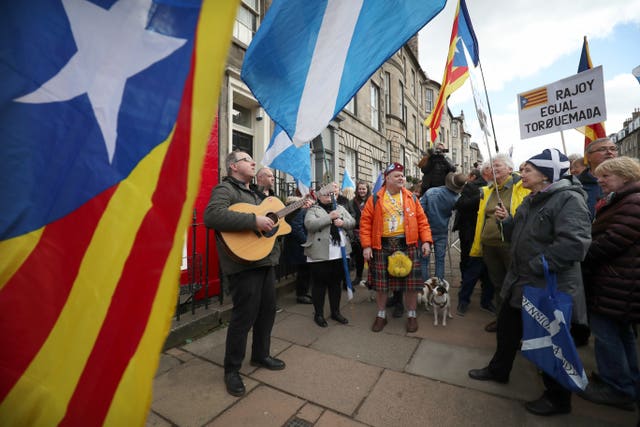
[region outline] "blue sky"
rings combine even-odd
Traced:
[[[553,0],[541,0],[534,2],[519,0],[466,0],[471,20],[478,40],[480,57],[485,78],[500,151],[506,152],[513,144],[513,156],[516,164],[550,147],[563,149],[560,133],[520,140],[516,99],[517,94],[576,74],[584,36],[588,38],[592,63],[603,66],[607,112],[606,130],[608,134],[621,131],[623,121],[631,116],[633,110],[640,107],[640,85],[630,71],[640,64],[640,0],[579,0],[572,2]],[[419,33],[420,65],[430,78],[441,82],[457,0],[448,0],[445,9]],[[472,141],[477,142],[486,158],[488,152],[477,123],[470,85],[469,81],[449,98],[449,108],[455,116],[464,111],[468,130],[472,136]],[[563,131],[568,154],[582,152],[584,136],[575,130]]]

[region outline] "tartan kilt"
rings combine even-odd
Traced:
[[[396,290],[407,291],[413,291],[422,290],[424,285],[421,274],[420,261],[421,252],[417,244],[409,246],[404,243],[393,245],[386,245],[383,241],[382,250],[372,249],[372,257],[369,261],[369,268],[368,279],[371,289],[378,291],[392,291]],[[412,269],[409,275],[403,278],[390,276],[387,269],[388,263],[388,257],[397,250],[402,250],[413,262]]]

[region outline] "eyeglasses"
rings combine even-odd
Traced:
[[[602,153],[609,151],[610,152],[614,152],[614,153],[618,151],[618,147],[616,146],[604,146],[596,149],[590,150],[589,153],[599,152]]]
[[[238,159],[237,159],[233,162],[236,163],[243,161],[244,161],[248,163],[252,163],[254,162],[252,158],[250,157],[246,157]]]

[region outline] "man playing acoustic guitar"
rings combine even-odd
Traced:
[[[245,392],[245,387],[239,373],[246,351],[248,331],[253,327],[253,341],[251,353],[251,365],[273,370],[281,370],[285,368],[285,362],[270,356],[270,337],[275,317],[276,298],[274,265],[278,263],[278,250],[274,249],[264,258],[253,261],[243,261],[228,252],[218,232],[232,231],[269,232],[275,227],[274,221],[268,216],[230,210],[230,206],[237,203],[247,203],[253,205],[259,205],[262,199],[248,187],[256,172],[256,163],[247,152],[233,151],[225,159],[227,175],[212,191],[210,200],[204,215],[205,225],[216,230],[216,240],[222,275],[226,276],[232,298],[233,306],[227,333],[224,363],[225,383],[228,392],[235,396],[242,396]]]

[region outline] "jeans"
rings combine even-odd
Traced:
[[[620,321],[599,313],[589,312],[589,318],[591,330],[595,338],[594,349],[598,372],[603,381],[612,387],[617,391],[635,399],[640,399],[639,389],[640,385],[640,376],[635,335],[630,322]]]
[[[445,257],[447,249],[448,239],[446,234],[444,235],[433,235],[435,258],[435,276],[441,279],[444,279],[445,262]],[[429,267],[430,256],[421,256],[421,271],[423,280],[427,280],[430,278]]]
[[[462,277],[462,281],[458,296],[458,302],[468,305],[475,286],[478,280],[481,280],[481,306],[486,307],[490,306],[493,300],[494,288],[489,278],[488,272],[482,258],[478,257],[467,257],[461,268]]]

